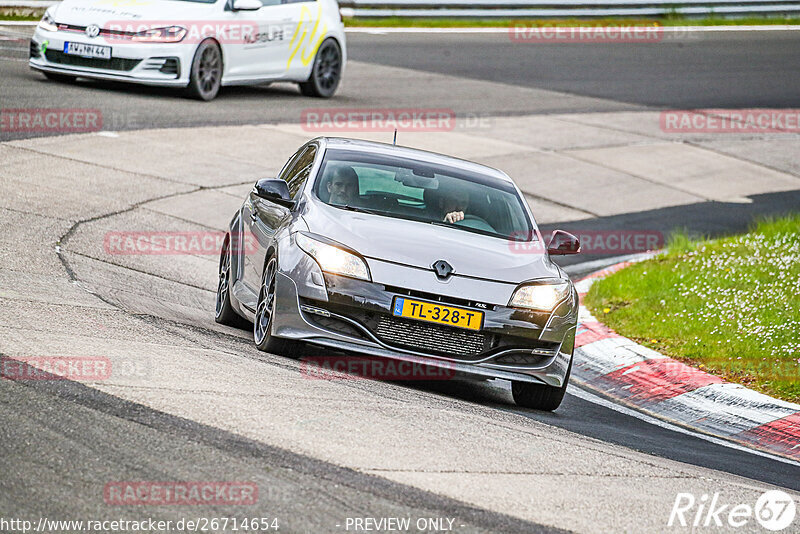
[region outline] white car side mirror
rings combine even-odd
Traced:
[[[260,9],[263,5],[260,0],[234,0],[232,7],[233,11],[255,11]]]

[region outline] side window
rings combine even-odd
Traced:
[[[310,173],[313,166],[317,151],[316,145],[310,145],[296,158],[295,158],[287,172],[281,178],[286,181],[292,198],[294,199],[302,188]]]
[[[278,174],[277,178],[285,180],[287,175],[293,168],[295,163],[300,156],[304,151],[306,147],[302,147],[301,149],[294,153],[284,165]]]

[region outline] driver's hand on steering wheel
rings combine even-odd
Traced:
[[[452,224],[462,220],[464,220],[465,216],[463,211],[455,211],[447,214],[444,218],[444,222],[450,223]]]

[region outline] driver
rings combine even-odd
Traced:
[[[332,176],[327,183],[327,190],[329,194],[329,203],[340,205],[353,205],[358,195],[359,184],[357,174],[353,168],[349,166],[343,166],[335,169]]]
[[[435,196],[438,209],[438,216],[441,217],[443,222],[451,223],[452,224],[464,220],[466,211],[469,205],[469,193],[465,189],[454,187],[447,187],[439,190],[439,194]]]

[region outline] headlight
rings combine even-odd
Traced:
[[[169,26],[171,27],[153,28],[142,31],[132,36],[132,41],[147,42],[153,42],[172,43],[181,41],[185,36],[187,32],[186,28],[178,26]]]
[[[43,18],[39,21],[38,27],[44,30],[54,32],[58,31],[58,27],[49,10],[45,12]]]
[[[334,246],[330,245],[309,237],[300,233],[296,233],[295,236],[297,245],[316,260],[322,270],[327,272],[370,281],[369,269],[363,259],[356,255]]]
[[[550,281],[546,282],[525,284],[516,289],[508,306],[525,308],[542,311],[551,311],[555,306],[569,295],[570,291],[570,284],[565,281]]]

